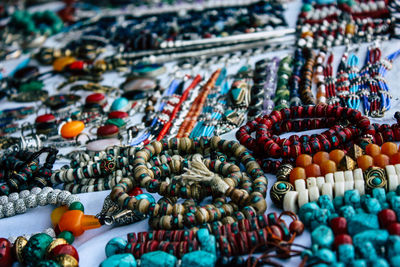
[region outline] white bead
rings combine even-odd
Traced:
[[[353,177],[354,181],[358,181],[356,180],[364,182],[363,173],[361,168],[358,168],[354,170],[353,173]]]
[[[41,192],[44,193],[48,194],[50,192],[54,190],[53,188],[49,187],[44,187]]]
[[[15,243],[15,242],[17,238],[18,237],[12,236],[11,235],[8,239],[10,243],[13,243],[11,244]]]
[[[296,181],[295,179],[295,183],[294,181],[296,191],[298,191],[298,192],[306,189],[305,180],[301,179],[297,179]]]
[[[325,175],[325,182],[328,183],[334,184],[335,183],[334,181],[334,177],[333,173],[329,173]]]
[[[345,188],[344,182],[338,182],[334,184],[335,197],[342,196],[344,196]]]
[[[2,210],[5,217],[10,217],[15,215],[14,203],[10,202],[9,202],[4,205],[3,204],[3,208]]]
[[[48,228],[44,230],[43,233],[45,233],[52,237],[53,238],[57,237],[56,236],[54,229],[50,228]]]
[[[296,191],[290,191],[286,193],[283,202],[283,209],[286,211],[290,211],[296,213],[297,213],[298,208],[297,205],[298,192]]]
[[[354,189],[354,187],[353,172],[350,170],[344,172],[345,187],[345,191]]]
[[[42,191],[42,192],[35,196],[37,196],[37,204],[41,206],[44,206],[48,204],[47,197],[48,193],[46,193]]]
[[[318,201],[318,199],[320,195],[320,193],[318,187],[315,186],[313,187],[308,188],[309,197],[309,201],[311,202],[316,201]]]
[[[53,191],[48,193],[47,198],[48,204],[56,205],[57,204],[57,200],[58,196],[61,192],[61,190],[57,189],[53,190]]]
[[[358,191],[360,195],[364,195],[365,193],[365,186],[364,181],[359,180],[355,180],[354,184],[354,188]]]
[[[388,165],[385,167],[387,175],[396,175],[396,171],[394,166],[392,165]]]
[[[325,178],[322,176],[318,177],[317,176],[316,181],[319,192],[321,192],[323,184],[325,183]]]
[[[335,183],[340,182],[344,182],[344,175],[343,171],[338,171],[340,172],[335,172],[334,175]]]
[[[322,195],[327,195],[332,199],[333,199],[333,195],[332,184],[330,183],[324,183],[322,187],[321,194]]]
[[[307,178],[307,188],[313,187],[317,186],[316,178],[314,177],[309,177],[311,178]]]
[[[305,190],[299,191],[298,192],[298,207],[300,208],[305,204],[309,202],[309,196],[308,191],[306,188]]]
[[[389,191],[395,191],[397,187],[399,184],[398,180],[398,176],[394,174],[393,176],[393,174],[389,174],[388,176],[387,174],[388,179],[388,183]]]

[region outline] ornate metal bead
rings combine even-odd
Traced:
[[[5,217],[10,217],[15,215],[15,213],[14,204],[11,202],[9,202],[4,205],[3,206],[3,213]]]
[[[349,156],[353,159],[356,160],[356,159],[364,154],[364,150],[359,146],[355,144],[349,149],[349,150],[347,154]]]
[[[72,194],[68,196],[65,202],[65,205],[69,206],[74,202],[79,202],[80,200],[78,196],[74,195],[72,195]]]
[[[289,181],[289,177],[291,172],[293,169],[293,165],[288,163],[284,164],[282,164],[278,169],[276,175],[278,181]]]
[[[35,187],[31,189],[31,194],[38,194],[43,191],[42,189],[38,187]],[[50,189],[52,188],[47,187]]]
[[[25,204],[24,199],[17,199],[19,200],[15,201],[14,206],[15,204],[15,210],[16,214],[21,214],[26,212],[27,210],[27,208]]]
[[[294,189],[293,185],[291,183],[284,181],[277,181],[271,188],[270,192],[270,196],[272,201],[277,207],[282,208],[283,208],[283,200],[286,193],[290,191],[293,191]]]
[[[3,206],[1,204],[0,207],[0,219],[5,217],[4,216],[4,215],[2,211],[3,210]]]
[[[22,199],[26,197],[31,194],[29,190],[24,190],[19,193],[19,198],[23,198]]]
[[[47,194],[55,189],[52,189],[54,188],[49,187],[45,187],[40,191]]]
[[[19,199],[19,194],[16,192],[11,193],[8,197],[8,201],[10,202],[14,202]]]
[[[67,198],[72,194],[68,191],[62,191],[58,196],[57,200],[59,204],[63,205],[67,204],[66,203]]]
[[[48,228],[44,230],[43,233],[45,233],[54,238],[56,237],[56,234],[53,228]]]
[[[21,236],[20,236],[15,240],[13,248],[17,259],[21,264],[23,261],[22,252],[24,247],[25,247],[28,242],[28,241],[25,237]]]
[[[47,198],[48,204],[56,205],[57,204],[57,200],[58,196],[61,192],[61,190],[57,189],[54,190],[47,195]]]
[[[30,194],[29,196],[24,199],[25,200],[25,204],[27,208],[34,208],[38,206],[38,197],[39,195],[34,194]]]
[[[338,169],[342,171],[350,170],[354,170],[356,168],[356,164],[355,160],[354,160],[350,157],[346,155],[346,157],[345,155],[339,163],[338,168]]]
[[[37,204],[41,206],[43,206],[47,205],[48,201],[47,200],[48,193],[42,192],[38,194],[37,195]]]
[[[4,204],[8,203],[8,197],[6,196],[0,196],[0,205],[6,205]]]
[[[366,193],[371,193],[374,188],[385,188],[387,191],[387,182],[385,170],[381,168],[377,167],[371,167],[364,172],[364,176],[366,189]]]

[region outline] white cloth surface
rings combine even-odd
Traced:
[[[112,238],[117,236],[126,238],[126,233],[145,231],[149,230],[147,220],[145,220],[135,224],[121,227],[115,227],[103,226],[98,229],[86,231],[82,236],[76,238],[73,245],[77,248],[80,258],[80,266],[84,267],[97,266],[106,258],[104,250],[106,243]],[[16,236],[40,232],[51,226],[50,213],[55,208],[51,205],[30,210],[27,213],[9,218],[0,219],[0,237]],[[400,85],[398,78],[400,74],[400,60],[395,62],[392,70],[388,73],[387,78],[390,91],[393,96],[392,101],[392,109],[385,114],[385,118],[378,120],[380,123],[385,122],[394,123],[393,115],[395,111],[399,111]],[[109,191],[82,194],[78,194],[85,207],[85,214],[97,214],[100,210],[102,206],[104,198],[108,195]],[[294,26],[301,3],[297,2],[288,4],[289,8],[286,14],[289,21],[290,26]],[[110,73],[105,75],[104,85],[118,86],[124,78],[116,73]],[[383,55],[385,56],[400,48],[400,41],[395,40],[390,42],[385,42],[382,47]],[[292,52],[284,51],[280,51],[257,56],[249,59],[249,63],[254,64],[254,62],[262,58],[271,58],[274,56],[282,57]],[[59,77],[55,77],[50,79],[46,80],[46,89],[55,94],[54,88],[63,80]],[[311,245],[309,232],[305,231],[303,235],[296,238],[295,242],[307,246]],[[272,212],[281,212],[271,202],[268,189],[267,201],[268,205],[267,213]],[[22,104],[12,103],[2,100],[0,103],[0,109],[22,106]],[[300,257],[281,262],[285,266],[297,266],[300,261]],[[339,60],[345,47],[340,47],[335,49],[335,65],[337,66]],[[360,62],[363,62],[366,53],[365,49],[366,45],[361,45],[358,54],[360,57]],[[5,68],[9,71],[14,65],[22,59],[4,63]],[[272,175],[267,175],[269,182],[269,189],[277,179]],[[226,139],[235,139],[235,130],[223,136]],[[82,96],[82,101],[90,93],[81,91],[77,93]],[[240,66],[240,63],[237,66],[230,69],[229,73],[235,73]],[[68,162],[58,162],[55,167],[60,167]],[[168,86],[167,80],[163,79],[162,86]],[[30,116],[27,120],[32,122],[35,116]],[[72,149],[61,149],[62,153],[67,152]],[[64,88],[60,93],[66,93],[68,88]],[[208,71],[208,73],[218,67],[213,65],[213,69]],[[241,59],[244,65],[247,59]],[[47,66],[41,69],[44,70],[49,69]],[[43,114],[42,110],[39,114]],[[290,136],[286,134],[283,136]]]

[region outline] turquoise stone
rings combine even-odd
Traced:
[[[327,209],[318,209],[320,210],[315,210],[313,213],[313,219],[311,222],[311,229],[315,229],[317,227],[321,225],[328,224],[329,216],[330,218],[331,212]]]
[[[340,208],[341,207],[345,205],[344,202],[344,197],[340,196],[337,197],[336,196],[333,200],[333,203],[335,210],[339,210]]]
[[[390,263],[392,267],[400,267],[400,255],[396,256],[390,258]]]
[[[331,250],[326,248],[322,248],[316,252],[315,257],[319,259],[318,260],[331,264],[335,263],[336,261],[336,257],[335,253]]]
[[[362,259],[358,259],[353,261],[349,264],[347,265],[350,267],[366,267],[368,266],[368,262],[366,260]]]
[[[320,207],[314,202],[310,202],[305,204],[299,209],[299,210],[298,214],[300,219],[305,225],[306,226],[310,226],[310,225],[312,218],[313,211],[316,210],[320,209]]]
[[[210,235],[208,239],[208,241],[205,245],[201,247],[203,251],[205,251],[214,255],[217,256],[216,239],[214,235]]]
[[[150,203],[155,203],[155,199],[154,198],[151,194],[147,193],[142,193],[144,194],[140,194],[136,196],[137,201],[138,200],[145,199],[149,200]]]
[[[105,248],[105,252],[107,257],[124,252],[126,246],[128,242],[124,239],[120,237],[116,237],[116,238],[111,239],[107,244]]]
[[[379,225],[378,218],[377,216],[373,214],[362,213],[351,217],[351,218],[347,220],[347,225],[349,234],[352,235],[368,230],[379,229]]]
[[[58,263],[52,260],[43,260],[39,262],[34,266],[37,267],[61,267]]]
[[[216,256],[213,254],[200,250],[192,252],[185,254],[182,258],[182,260],[181,267],[190,267],[194,266],[201,267],[214,267],[216,262]]]
[[[386,259],[382,258],[378,258],[378,259],[369,262],[371,267],[390,267],[390,266]]]
[[[387,202],[391,203],[391,201],[392,197],[396,196],[396,192],[392,191],[390,193],[389,191],[386,195]]]
[[[333,267],[345,267],[347,266],[343,263],[341,262],[337,262],[334,264],[330,266]]]
[[[348,220],[352,217],[355,216],[356,213],[353,207],[351,206],[345,205],[347,206],[342,206],[339,210],[339,215],[340,213],[342,217],[346,218],[346,220]]]
[[[46,249],[48,246],[53,240],[53,238],[47,234],[43,233],[39,233],[32,236],[29,240],[25,247],[23,248],[22,253],[23,258],[27,260],[34,265],[37,262],[43,259],[44,259],[46,253]]]
[[[375,246],[383,246],[387,242],[389,235],[388,231],[386,230],[368,230],[361,232],[353,236],[353,244],[354,244],[358,247],[362,243],[369,241]]]
[[[391,202],[390,202],[392,209],[396,212],[397,218],[400,218],[400,196],[396,196],[391,198]]]
[[[129,106],[129,100],[127,98],[121,97],[116,99],[115,99],[112,104],[110,108],[110,111],[124,111],[129,109],[128,104]]]
[[[327,195],[323,195],[318,198],[318,203],[320,207],[329,210],[331,212],[335,212],[334,206],[329,196]]]
[[[382,209],[380,202],[375,198],[370,198],[365,200],[364,205],[365,210],[369,213],[376,214],[378,214]]]
[[[381,205],[385,203],[386,203],[386,192],[384,188],[374,188],[372,191],[372,196],[377,199],[378,199],[378,200],[381,204]]]
[[[137,263],[133,255],[129,253],[126,253],[122,254],[117,254],[113,255],[105,260],[100,264],[100,267],[137,267]]]
[[[209,239],[210,234],[208,230],[206,228],[202,228],[197,231],[197,237],[200,242],[200,243],[202,246],[206,245]]]
[[[309,259],[310,258],[313,256],[313,252],[311,250],[307,249],[306,249],[302,251],[300,257],[301,255],[302,260],[306,255]]]
[[[380,178],[376,177],[372,179],[372,184],[374,184],[376,186],[380,185],[382,182],[382,180]]]
[[[360,253],[363,257],[361,258],[364,258],[368,260],[373,260],[377,258],[378,257],[375,249],[372,243],[368,241],[369,242],[365,242],[357,244],[357,248]]]
[[[312,243],[321,246],[319,247],[323,247],[330,248],[334,240],[334,236],[333,232],[330,227],[329,227],[325,225],[320,225],[313,231],[311,235]]]
[[[347,264],[353,261],[355,256],[355,252],[354,247],[352,244],[343,244],[338,246],[338,257],[339,261],[344,263]]]
[[[340,214],[334,213],[332,213],[329,217],[328,221],[330,221],[335,218],[340,216],[338,215]]]
[[[389,235],[387,246],[386,245],[387,253],[388,257],[391,258],[395,256],[400,256],[400,236],[392,235],[390,237]]]
[[[287,187],[285,183],[280,183],[277,185],[278,189],[283,190],[287,188],[285,187]]]
[[[240,93],[241,93],[242,89],[240,88],[233,88],[235,89],[231,89],[231,93],[234,100],[237,101],[238,101]]]
[[[152,251],[154,252],[149,252],[142,255],[141,260],[141,267],[175,267],[177,263],[177,258],[174,256],[165,252],[161,251]]]
[[[398,185],[395,191],[397,195],[399,195],[400,197],[400,185]]]
[[[360,206],[360,195],[358,191],[359,190],[347,190],[344,195],[344,199],[345,205],[349,205],[354,207],[355,208],[361,207]]]

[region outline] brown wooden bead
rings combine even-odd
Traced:
[[[200,208],[197,209],[195,215],[197,223],[200,224],[207,223],[209,219],[209,215],[206,209],[200,207]]]
[[[211,148],[214,150],[218,150],[218,142],[222,139],[218,136],[213,136],[211,139]]]
[[[132,197],[129,201],[127,207],[129,210],[135,210],[137,203],[137,199],[134,197]]]
[[[163,228],[161,229],[171,230],[172,228],[172,216],[168,215],[164,216],[162,216],[160,220],[160,226]]]
[[[121,208],[123,206],[125,199],[129,197],[130,196],[126,193],[123,193],[123,194],[119,196],[117,202],[118,200],[118,204],[120,205]]]
[[[233,217],[229,216],[224,217],[221,221],[224,225],[226,225],[234,223],[236,221]]]
[[[175,216],[180,214],[184,214],[185,213],[185,209],[183,205],[181,204],[177,204],[179,203],[173,205],[172,214]]]
[[[150,144],[153,146],[155,153],[155,155],[159,155],[160,154],[162,150],[162,146],[161,142],[157,141],[154,141]]]
[[[296,233],[297,236],[302,234],[304,231],[304,225],[301,221],[297,220],[296,220],[292,222],[289,227],[290,233]]]
[[[258,214],[262,214],[266,211],[267,207],[267,205],[266,201],[261,193],[257,192],[253,192],[250,196],[250,205],[255,208]]]
[[[137,209],[140,213],[147,214],[148,212],[148,210],[150,203],[148,199],[140,199],[136,204]]]

